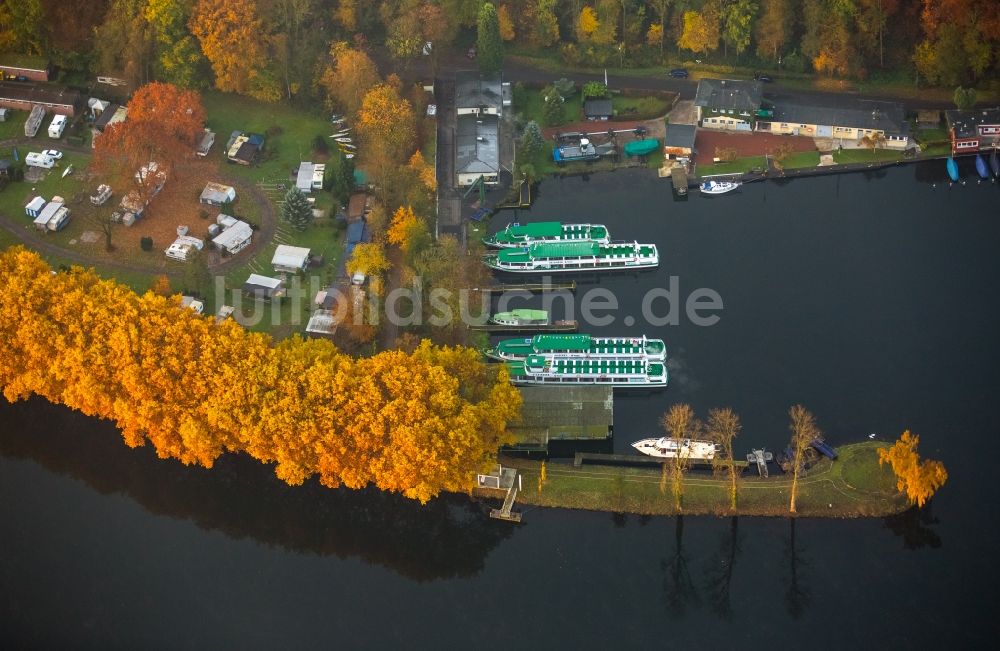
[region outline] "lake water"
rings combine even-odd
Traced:
[[[642,171],[545,181],[530,213],[497,215],[494,228],[514,219],[606,222],[615,238],[656,241],[662,256],[658,271],[580,279],[579,295],[595,283],[619,298],[618,324],[589,330],[663,336],[671,355],[671,384],[664,392],[616,393],[615,450],[655,431],[657,418],[674,401],[688,401],[701,412],[712,406],[731,405],[744,419],[739,447],[780,446],[787,440],[787,408],[798,401],[811,408],[832,444],[861,440],[873,431],[886,440],[909,428],[920,435],[922,453],[945,461],[951,479],[929,509],[886,520],[833,521],[730,518],[656,518],[527,508],[520,527],[488,520],[485,507],[455,495],[423,507],[389,495],[284,486],[251,460],[226,458],[212,472],[157,460],[150,449],[128,450],[111,427],[39,401],[0,406],[0,586],[0,638],[21,645],[73,648],[453,648],[680,647],[787,647],[792,640],[820,648],[985,647],[996,631],[998,511],[992,464],[1000,450],[1000,417],[995,407],[1000,381],[1000,309],[994,292],[1000,267],[1000,186],[946,187],[942,162],[857,174],[748,185],[730,196],[673,201],[669,184]],[[677,275],[682,297],[699,287],[714,289],[725,303],[713,327],[623,325],[625,315],[639,317],[642,296]]]

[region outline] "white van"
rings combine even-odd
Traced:
[[[66,116],[57,114],[53,119],[48,128],[48,134],[50,138],[61,138],[68,121]]]
[[[53,158],[42,153],[34,152],[26,154],[25,161],[26,165],[30,167],[37,167],[47,169],[52,169],[55,165],[55,161]]]

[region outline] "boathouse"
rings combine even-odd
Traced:
[[[949,110],[945,113],[953,154],[972,153],[985,149],[991,149],[1000,147],[1000,107],[986,109],[962,110]]]
[[[592,440],[604,440],[610,437],[613,431],[613,390],[611,386],[578,385],[574,386],[545,386],[520,388],[523,404],[520,417],[509,425],[508,430],[516,440],[507,448],[513,450],[536,451],[546,451],[550,441],[559,440],[577,441]]]
[[[666,133],[664,141],[664,152],[665,158],[672,159],[686,158],[690,159],[693,154],[696,134],[696,128],[694,125],[682,124],[668,124],[666,127]]]

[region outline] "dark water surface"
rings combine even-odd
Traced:
[[[545,182],[532,212],[494,217],[494,228],[516,218],[606,222],[615,238],[657,241],[663,260],[658,271],[581,280],[579,295],[594,281],[619,297],[618,325],[589,330],[664,336],[671,355],[671,385],[666,391],[616,395],[616,450],[654,431],[659,414],[673,401],[689,401],[699,410],[730,404],[744,417],[741,447],[784,444],[787,406],[800,401],[813,410],[832,444],[858,440],[873,432],[890,439],[907,427],[920,434],[922,452],[944,460],[951,477],[931,509],[886,520],[838,521],[769,519],[651,518],[529,508],[516,529],[487,519],[485,507],[454,496],[423,507],[380,493],[286,487],[250,460],[226,458],[212,472],[157,460],[151,450],[128,450],[113,428],[39,401],[0,406],[0,639],[18,646],[77,648],[458,648],[511,648],[784,647],[797,642],[816,648],[985,647],[996,633],[998,512],[995,478],[1000,420],[996,407],[1000,376],[1000,311],[995,290],[1000,264],[1000,186],[945,187],[936,164],[859,174],[744,186],[738,195],[674,202],[667,182],[634,172]],[[717,290],[726,306],[714,327],[620,325],[625,316],[639,317],[642,295],[678,275],[682,298],[700,286]]]

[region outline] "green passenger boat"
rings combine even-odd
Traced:
[[[586,334],[540,334],[529,338],[513,338],[500,341],[495,346],[484,351],[486,356],[501,361],[517,361],[526,359],[529,355],[540,355],[553,358],[632,359],[647,359],[651,361],[664,361],[666,357],[666,348],[663,339],[649,339],[645,337],[596,337]]]
[[[512,383],[516,385],[600,384],[627,387],[653,387],[666,386],[668,382],[668,373],[665,362],[654,362],[644,359],[610,359],[554,358],[542,355],[530,355],[522,361],[506,362]]]
[[[517,309],[510,311],[497,313],[490,318],[489,322],[496,325],[517,326],[522,326],[549,325],[550,321],[548,312],[544,310],[530,309]]]
[[[604,225],[584,224],[565,224],[554,222],[539,222],[524,224],[515,223],[509,224],[505,229],[482,239],[485,245],[495,248],[522,247],[535,243],[558,242],[596,242],[607,245],[610,241],[608,229]]]
[[[492,269],[516,273],[546,273],[653,268],[659,265],[658,251],[655,244],[620,242],[604,245],[593,242],[555,243],[535,244],[519,249],[507,248],[485,256],[484,263]]]

